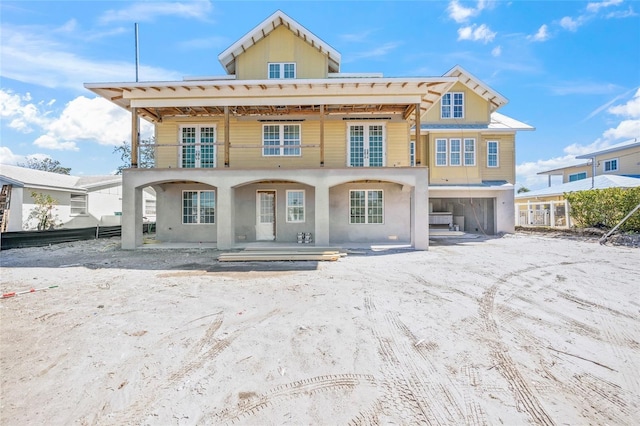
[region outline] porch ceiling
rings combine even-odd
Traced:
[[[226,106],[232,116],[265,116],[320,115],[320,105],[324,105],[325,115],[374,114],[393,114],[412,121],[417,103],[423,116],[458,79],[451,77],[434,78],[353,78],[287,81],[283,80],[254,80],[250,81],[228,80],[183,81],[179,82],[109,83],[84,84],[87,89],[127,110],[136,107],[140,116],[152,122],[160,122],[164,117],[173,116],[214,117],[223,115]]]

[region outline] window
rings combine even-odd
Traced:
[[[436,139],[436,166],[447,166],[447,139]]]
[[[452,118],[464,118],[463,109],[464,111],[464,93],[460,92],[453,92],[444,94],[441,100],[441,118],[445,119]]]
[[[286,209],[286,222],[305,222],[305,190],[286,190],[286,200],[287,204]]]
[[[464,166],[475,166],[475,139],[464,139]]]
[[[156,216],[156,200],[154,199],[146,199],[144,202],[144,216]]]
[[[383,224],[383,210],[384,206],[383,201],[383,190],[350,190],[350,224]]]
[[[410,166],[413,167],[416,165],[415,156],[415,141],[411,141],[409,147],[409,154]]]
[[[296,78],[296,63],[268,63],[268,79],[292,79]]]
[[[87,194],[71,194],[70,199],[70,215],[74,216],[75,215],[87,215]]]
[[[606,174],[606,172],[617,171],[618,169],[618,159],[610,159],[612,160],[608,160],[604,161],[603,170]]]
[[[182,222],[184,224],[211,224],[215,223],[215,191],[183,191],[182,203],[183,205],[182,213],[183,217]]]
[[[263,156],[300,156],[301,152],[300,147],[301,143],[300,132],[300,124],[269,124],[263,126]]]
[[[461,139],[450,139],[450,166],[461,166]]]
[[[216,149],[216,130],[215,126],[207,125],[185,125],[180,127],[181,160],[180,164],[182,168],[211,168],[215,167],[216,161],[215,157]]]
[[[487,141],[487,167],[499,167],[499,158],[498,141]]]
[[[385,126],[382,124],[350,124],[348,132],[348,167],[380,167],[384,166],[385,149]]]
[[[588,178],[587,177],[587,173],[585,172],[579,172],[581,173],[577,173],[571,174],[569,176],[569,182],[572,182],[584,179]]]

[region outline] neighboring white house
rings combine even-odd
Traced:
[[[122,207],[122,177],[118,175],[94,176],[72,176],[42,171],[21,167],[1,164],[0,169],[0,183],[3,189],[2,210],[2,230],[7,232],[36,229],[36,220],[29,220],[29,215],[37,205],[30,193],[35,192],[51,196],[57,203],[52,214],[56,217],[56,223],[62,228],[81,228],[99,225],[108,226],[120,224]],[[143,191],[144,213],[150,213],[146,220],[155,221],[155,193],[150,189]]]

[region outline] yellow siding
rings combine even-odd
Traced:
[[[483,135],[478,146],[478,163],[481,167],[480,171],[482,180],[505,180],[511,184],[515,184],[515,135]],[[498,167],[487,167],[487,141],[498,141]]]
[[[408,124],[405,122],[389,122],[386,126],[387,137],[386,142],[387,143],[386,148],[387,153],[386,166],[391,167],[409,167],[409,143],[407,133]]]
[[[270,62],[295,62],[297,78],[327,78],[328,60],[327,56],[298,37],[284,26],[280,26],[236,58],[236,72],[237,78],[242,80],[253,79],[268,79],[267,65]]]
[[[346,167],[347,163],[346,159],[347,151],[347,123],[343,121],[325,121],[325,128],[324,132],[325,142],[325,167],[332,168],[339,168]]]
[[[635,147],[604,155],[601,155],[596,158],[597,164],[597,174],[627,174],[640,175],[640,147]],[[604,172],[604,162],[612,159],[618,159],[618,170],[613,172]]]
[[[199,118],[194,117],[189,119],[168,119],[156,125],[156,142],[157,146],[156,155],[156,167],[161,168],[174,168],[178,167],[179,159],[179,134],[181,125],[197,124],[204,125],[211,125],[216,127],[216,167],[220,167],[224,166],[224,121],[219,119]]]
[[[581,165],[583,166],[578,166],[569,168],[564,170],[563,173],[563,183],[567,183],[570,182],[570,175],[576,174],[578,173],[585,172],[588,179],[592,176],[592,166],[590,165]]]
[[[441,105],[440,101],[429,110],[424,118],[424,122],[443,124],[478,123],[488,123],[490,119],[490,113],[489,102],[458,81],[449,92],[464,92],[464,119],[440,119],[441,109]]]
[[[430,161],[428,164],[430,177],[429,180],[430,184],[438,185],[471,184],[476,184],[482,181],[480,162],[481,161],[479,148],[480,142],[479,134],[466,134],[462,135],[458,134],[440,134],[436,135],[432,134],[429,135],[429,155]],[[476,166],[436,166],[436,139],[444,139],[457,138],[462,139],[463,144],[465,138],[476,138]]]

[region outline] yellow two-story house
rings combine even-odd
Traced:
[[[133,249],[142,245],[142,190],[150,185],[156,192],[156,239],[166,242],[215,243],[221,250],[256,241],[297,242],[300,235],[311,235],[315,245],[347,245],[351,243],[406,243],[419,250],[428,248],[429,226],[456,226],[463,231],[490,234],[514,231],[515,138],[517,130],[533,130],[530,126],[494,112],[508,101],[459,66],[440,77],[388,78],[378,74],[340,74],[341,54],[281,11],[277,11],[218,56],[226,75],[163,82],[87,83],[84,87],[132,112],[132,135],[137,135],[139,118],[155,124],[154,166],[150,168],[137,168],[139,141],[132,137],[132,167],[123,174],[122,248]]]

